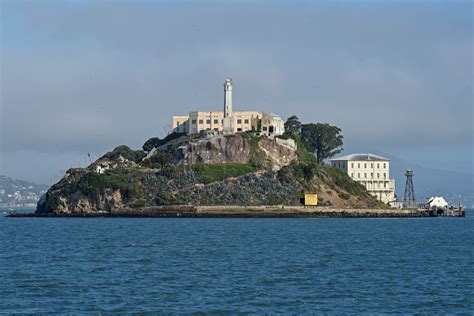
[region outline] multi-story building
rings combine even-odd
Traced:
[[[366,153],[368,154],[352,154],[337,158],[331,160],[332,166],[343,170],[354,180],[365,186],[368,192],[377,197],[377,199],[385,203],[387,203],[395,200],[395,180],[391,179],[389,175],[390,165],[390,160],[386,158],[377,155]]]
[[[212,111],[208,112],[198,111],[192,111],[187,115],[173,116],[172,126],[174,132],[190,134],[199,132],[205,130],[212,130],[222,132],[226,134],[231,134],[253,130],[262,134],[270,136],[280,135],[284,133],[284,121],[280,116],[272,113],[268,114],[263,112],[253,111],[233,111],[232,104],[232,79],[227,79],[224,84],[224,111]]]

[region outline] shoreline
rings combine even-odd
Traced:
[[[196,218],[194,217],[211,218],[240,217],[241,218],[273,218],[304,217],[337,218],[372,218],[389,217],[393,218],[410,217],[429,217],[438,216],[431,211],[424,209],[372,209],[342,208],[318,207],[288,206],[238,206],[234,205],[214,206],[198,206],[173,205],[169,206],[163,206],[145,207],[133,209],[121,209],[109,211],[76,213],[18,213],[6,215],[9,217],[117,217],[145,217]],[[444,215],[442,216],[460,217],[464,216],[464,210],[457,210],[451,215]]]

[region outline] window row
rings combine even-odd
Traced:
[[[357,163],[357,168],[361,168],[361,163]],[[374,168],[374,163],[370,163],[370,168]],[[380,168],[380,163],[377,163],[376,166],[376,168]],[[351,163],[351,168],[354,168],[355,163]],[[367,168],[368,163],[364,163],[364,168]],[[383,163],[383,167],[385,170],[386,166],[386,163]]]
[[[370,178],[374,179],[374,173],[370,173]],[[357,178],[361,178],[361,173],[357,173]],[[386,173],[383,173],[383,179],[386,179]],[[354,173],[351,173],[351,178],[354,178]],[[364,178],[367,178],[367,173],[364,173]],[[380,173],[377,173],[377,178],[380,178]]]
[[[242,121],[244,121],[244,124],[249,124],[249,119],[243,119],[245,120],[239,119],[237,119],[237,124],[242,124]],[[213,122],[214,124],[218,124],[219,122],[219,120],[218,119],[214,119]],[[191,119],[191,124],[196,124],[197,122],[197,120],[193,119],[192,121]],[[199,122],[199,124],[204,124],[204,120],[202,119],[200,119]],[[207,119],[206,122],[206,124],[211,124],[211,120],[209,119]],[[222,118],[221,122],[222,124],[224,120]],[[180,122],[177,122],[177,124],[178,126]]]

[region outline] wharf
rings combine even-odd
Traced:
[[[314,207],[290,206],[237,206],[233,205],[219,206],[202,206],[173,205],[169,206],[162,206],[146,207],[130,209],[123,209],[100,212],[64,213],[18,213],[7,215],[9,217],[250,217],[258,217],[262,218],[271,217],[294,217],[359,218],[400,217],[430,217],[438,215],[426,209],[368,209],[346,208]],[[458,217],[463,217],[464,213],[463,209],[458,209],[451,212],[449,216]]]

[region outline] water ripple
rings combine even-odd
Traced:
[[[469,212],[467,218],[383,219],[144,219],[97,218],[51,219],[32,218],[16,219],[0,218],[0,313],[88,313],[159,312],[182,313],[275,313],[294,314],[319,312],[324,313],[468,313],[473,311],[472,292],[473,258],[472,254],[474,213]]]

